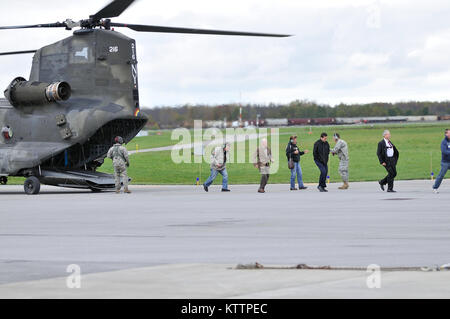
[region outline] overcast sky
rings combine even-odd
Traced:
[[[446,0],[417,1],[413,0],[231,0],[224,1],[206,0],[167,0],[161,1],[139,0],[114,22],[293,34],[296,36],[285,39],[139,33],[124,28],[119,31],[137,40],[141,102],[142,106],[153,106],[202,103],[256,102],[260,103],[287,102],[297,99],[305,99],[331,104],[359,102],[425,100],[450,100],[450,2]],[[13,25],[55,22],[71,18],[75,20],[86,18],[107,4],[109,0],[46,1],[38,0],[0,1],[0,20],[2,25]],[[0,51],[10,51],[35,49],[72,35],[63,29],[28,29],[24,30],[0,31]],[[0,89],[5,88],[13,78],[20,75],[28,78],[32,55],[0,57]]]

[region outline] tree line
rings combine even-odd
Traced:
[[[272,104],[266,105],[250,104],[242,105],[242,117],[243,121],[256,120],[258,114],[261,119],[272,118],[316,118],[339,117],[361,117],[384,116],[399,116],[446,115],[450,114],[450,101],[438,102],[416,102],[416,101],[392,103],[348,104],[340,104],[334,107],[309,101],[297,100],[288,104]],[[228,104],[224,105],[195,105],[169,106],[150,108],[145,108],[142,110],[149,118],[148,127],[153,129],[181,127],[193,127],[193,120],[214,121],[237,121],[239,117],[240,104]]]

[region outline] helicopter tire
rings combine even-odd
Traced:
[[[5,176],[1,176],[0,179],[0,185],[6,185],[8,181],[8,178]]]
[[[38,178],[34,176],[30,176],[32,177],[27,178],[24,184],[24,190],[26,194],[31,195],[35,195],[39,193],[41,184]]]

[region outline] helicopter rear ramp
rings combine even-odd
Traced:
[[[50,170],[42,170],[39,179],[42,184],[69,188],[90,189],[95,191],[108,190],[114,189],[115,185],[114,177],[109,174],[91,171],[79,170],[66,171]]]

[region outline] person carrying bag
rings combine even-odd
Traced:
[[[291,171],[290,190],[298,190],[295,186],[295,179],[296,175],[299,187],[298,189],[303,190],[308,188],[304,186],[302,178],[302,172],[300,164],[300,157],[310,152],[307,150],[301,152],[297,144],[297,136],[291,136],[288,144],[286,150],[286,154],[288,161],[288,167]]]

